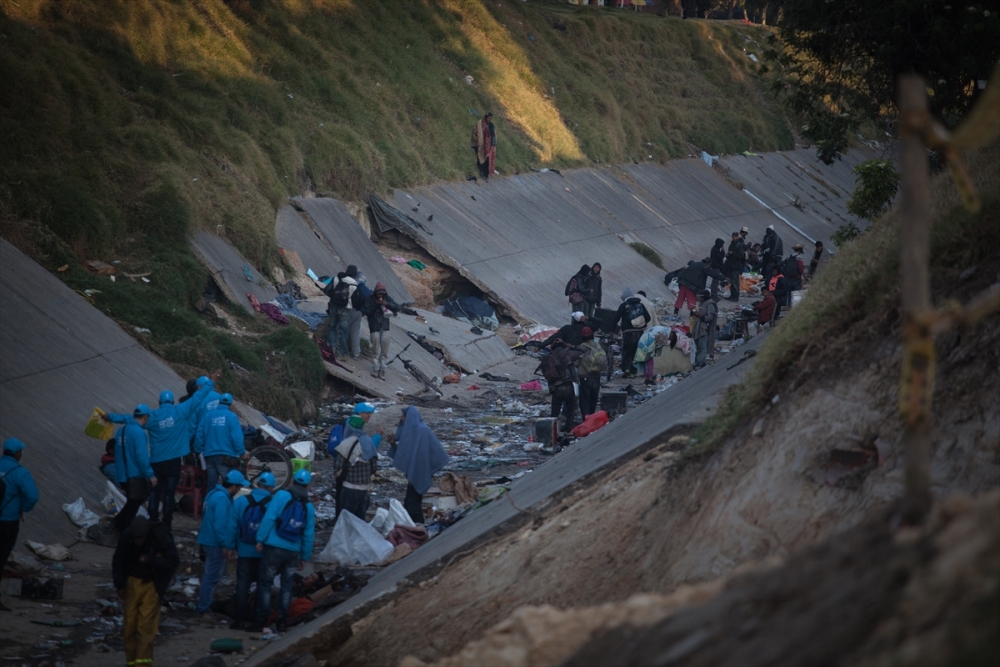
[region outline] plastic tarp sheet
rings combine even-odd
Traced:
[[[396,229],[405,226],[433,235],[425,226],[383,200],[374,194],[368,194],[366,201],[371,209],[380,233]]]
[[[489,304],[478,298],[470,296],[444,301],[445,314],[467,323],[494,331],[498,328],[499,323],[494,310]]]

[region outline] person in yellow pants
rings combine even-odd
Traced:
[[[160,600],[168,587],[179,564],[179,557],[171,534],[162,524],[150,522],[146,517],[137,516],[122,534],[114,554],[112,566],[115,586],[124,602],[124,620],[123,637],[127,665],[139,667],[152,664],[154,643],[158,630],[160,615]]]

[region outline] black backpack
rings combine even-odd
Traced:
[[[797,258],[793,255],[788,257],[784,262],[783,273],[787,279],[792,280],[800,279],[801,275]]]
[[[330,298],[330,305],[343,308],[348,306],[351,295],[351,288],[353,286],[340,279],[339,281],[328,294]]]

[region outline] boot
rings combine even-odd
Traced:
[[[382,368],[378,370],[378,378],[381,380],[385,380],[385,370],[386,369]]]

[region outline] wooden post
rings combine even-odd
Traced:
[[[935,363],[933,338],[928,317],[931,309],[929,267],[930,209],[928,161],[924,139],[924,132],[930,121],[924,80],[918,75],[902,75],[898,83],[902,142],[901,207],[901,278],[904,357],[900,390],[900,409],[905,420],[904,445],[906,454],[904,516],[909,523],[917,523],[923,520],[931,505],[930,483],[931,423],[930,415]]]

